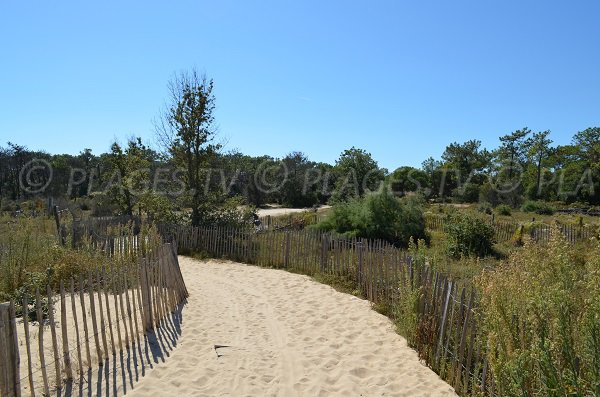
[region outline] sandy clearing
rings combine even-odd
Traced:
[[[312,211],[312,208],[282,208],[275,207],[271,208],[262,208],[257,210],[257,214],[261,217],[269,215],[274,217],[277,216],[287,215],[287,214],[303,212]],[[318,211],[324,210],[330,208],[332,208],[326,205],[319,207]]]
[[[313,281],[309,277],[278,270],[266,269],[236,263],[211,261],[205,262],[180,257],[180,264],[191,296],[182,313],[181,335],[175,348],[164,363],[157,363],[127,394],[133,396],[163,395],[194,396],[455,396],[453,389],[428,368],[419,362],[416,352],[407,347],[405,340],[394,332],[391,321],[370,309],[370,303]]]

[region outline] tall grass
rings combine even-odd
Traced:
[[[120,268],[136,262],[140,255],[146,254],[160,243],[160,237],[154,227],[144,226],[139,231],[139,246],[134,250],[113,255],[100,249],[89,236],[83,239],[77,249],[73,249],[70,241],[65,245],[60,245],[54,223],[51,219],[39,218],[0,218],[0,302],[11,300],[21,302],[24,294],[31,294],[37,289],[44,291],[47,285],[57,289],[60,280],[67,280],[103,267],[110,269]],[[119,237],[123,241],[129,241],[135,232],[132,224],[112,228],[109,235],[102,237],[106,239]]]
[[[42,286],[48,279],[51,272],[50,268],[51,258],[50,252],[57,243],[56,233],[52,234],[52,227],[51,223],[41,219],[21,218],[0,218],[0,301],[10,300],[21,287],[28,286],[33,288]]]
[[[482,292],[479,324],[488,343],[488,355],[498,387],[499,395],[516,396],[585,396],[600,395],[600,242],[594,240],[584,249],[570,245],[559,234],[555,232],[549,244],[543,245],[526,242],[524,248],[514,252],[506,263],[492,271],[484,272],[478,279]]]

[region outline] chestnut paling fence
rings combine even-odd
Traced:
[[[495,220],[490,218],[486,220],[494,229],[497,242],[501,243],[512,240],[517,230],[521,229],[521,235],[528,235],[535,242],[541,242],[546,243],[550,241],[551,235],[556,229],[553,225],[540,223],[534,224],[528,227],[518,222]],[[260,218],[259,230],[279,230],[300,229],[308,225],[318,223],[325,219],[326,215],[316,212],[298,212],[273,217],[268,215]],[[581,241],[587,240],[593,237],[598,237],[599,233],[598,228],[589,225],[557,224],[558,229],[567,241],[574,243]],[[426,229],[433,231],[444,231],[445,226],[448,221],[447,216],[440,214],[428,214],[425,218]]]
[[[188,294],[178,263],[175,244],[165,243],[145,252],[136,262],[110,268],[101,267],[76,279],[60,280],[57,291],[49,286],[43,291],[37,290],[25,295],[22,302],[0,303],[0,396],[43,395],[47,396],[53,393],[69,395],[74,383],[88,383],[92,369],[108,366],[111,358],[116,361],[115,357],[134,350],[144,343],[143,339],[169,323],[173,323],[181,306]],[[104,246],[98,243],[98,248],[106,251],[107,255],[124,255],[142,245],[118,241]]]
[[[543,223],[534,224],[528,227],[517,222],[511,222],[488,219],[487,221],[494,229],[497,242],[502,243],[510,240],[514,237],[517,230],[521,229],[521,235],[527,235],[535,242],[541,242],[546,243],[550,241],[552,233],[558,230],[568,242],[573,243],[587,240],[593,237],[598,237],[599,232],[596,227],[585,225],[580,225],[558,224],[555,226],[548,224],[541,224]],[[448,221],[447,217],[443,215],[432,215],[430,214],[425,217],[426,228],[435,231],[443,231],[445,226]]]
[[[258,233],[234,228],[208,228],[174,225],[163,225],[158,228],[163,236],[170,236],[176,240],[181,251],[202,251],[213,257],[225,258],[266,267],[282,268],[310,275],[323,275],[341,277],[363,293],[370,301],[385,308],[392,318],[416,314],[413,326],[414,336],[409,341],[416,349],[423,360],[453,386],[461,395],[495,395],[495,382],[485,355],[486,341],[479,335],[476,320],[477,298],[474,289],[457,284],[443,275],[434,272],[417,258],[413,258],[405,251],[396,248],[384,242],[342,237],[308,230],[290,231],[266,231]],[[411,313],[395,311],[394,308],[410,306]]]

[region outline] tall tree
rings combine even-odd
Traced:
[[[579,150],[581,160],[585,162],[587,166],[595,170],[600,170],[600,127],[592,127],[576,133],[573,139],[573,143]]]
[[[128,140],[127,147],[124,149],[116,142],[111,145],[110,159],[112,164],[113,170],[108,192],[113,202],[119,206],[122,213],[129,216],[133,215],[134,207],[149,189],[149,172],[150,160],[148,157],[148,150],[142,142],[140,138],[132,138]]]
[[[448,187],[455,189],[453,193],[461,201],[473,202],[479,200],[479,192],[480,186],[486,181],[483,173],[490,165],[491,155],[485,148],[481,149],[481,141],[477,140],[469,140],[461,144],[454,142],[447,146],[442,156],[444,172],[445,172],[444,179]]]
[[[215,97],[213,93],[213,80],[192,70],[178,74],[169,83],[170,101],[165,111],[157,124],[157,131],[160,139],[164,143],[176,164],[184,168],[186,174],[184,180],[189,197],[189,204],[192,210],[191,221],[195,226],[207,221],[214,209],[214,199],[218,194],[217,190],[207,189],[206,181],[210,179],[210,167],[221,145],[215,142],[216,130],[214,115],[215,105]]]
[[[428,193],[430,186],[430,178],[428,172],[409,166],[403,166],[398,168],[388,176],[389,185],[393,193],[400,196],[404,195],[408,192],[419,192]]]
[[[442,155],[442,159],[445,163],[445,165],[456,170],[458,174],[458,179],[460,183],[464,182],[475,172],[480,172],[489,166],[490,154],[485,148],[481,149],[481,141],[477,140],[470,140],[460,144],[456,142],[449,144]]]
[[[587,183],[587,188],[581,193],[585,194],[586,198],[591,204],[596,204],[600,203],[600,187],[598,186],[600,179],[600,127],[591,127],[578,132],[574,135],[572,143],[577,152],[577,156],[583,173],[589,173],[589,179],[593,183]],[[580,180],[586,179],[584,174]]]
[[[336,163],[335,170],[338,175],[337,179],[336,188],[332,198],[336,201],[343,201],[352,198],[363,197],[367,190],[373,191],[378,189],[380,184],[385,179],[385,171],[379,168],[378,163],[372,158],[371,154],[362,149],[353,147],[343,151]]]
[[[532,131],[525,126],[523,129],[514,131],[510,134],[505,135],[499,138],[501,142],[501,145],[497,152],[498,157],[502,165],[508,165],[508,179],[512,180],[514,173],[514,169],[516,165],[522,166],[525,161],[526,151],[527,153],[526,138]]]
[[[283,204],[289,205],[293,207],[308,207],[316,204],[318,200],[315,185],[307,186],[307,172],[315,166],[307,157],[304,153],[296,151],[288,154],[282,161],[285,166],[286,177],[285,182],[282,187],[281,196]]]
[[[548,137],[551,131],[547,130],[546,131],[534,133],[532,137],[527,140],[526,144],[529,149],[528,154],[532,161],[536,169],[536,176],[535,195],[536,199],[540,195],[541,173],[543,164],[550,154],[551,150],[549,145],[553,142]]]

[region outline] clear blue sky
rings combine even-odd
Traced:
[[[281,156],[293,150],[304,151],[312,160],[333,162],[343,149],[354,146],[369,150],[382,166],[392,169],[404,164],[418,165],[429,156],[439,157],[448,143],[478,138],[488,147],[496,147],[498,136],[528,125],[533,130],[551,129],[554,142],[567,144],[574,132],[600,124],[600,1],[304,1],[95,1],[55,2],[0,0],[0,146],[8,140],[53,153],[77,153],[87,146],[97,153],[108,150],[111,141],[135,135],[154,140],[152,121],[167,98],[166,83],[174,72],[195,67],[214,79],[218,110],[216,114],[221,136],[228,141],[227,148],[254,155],[265,154]]]

